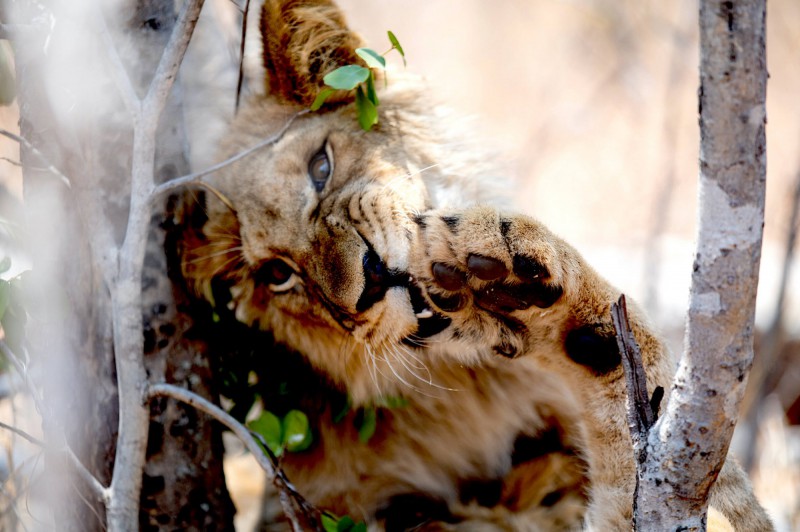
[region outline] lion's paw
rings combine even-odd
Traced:
[[[476,207],[460,211],[434,211],[416,217],[419,230],[412,257],[412,278],[421,286],[435,311],[452,320],[451,333],[456,337],[468,337],[471,342],[480,341],[502,356],[513,357],[520,353],[537,329],[544,334],[553,327],[532,327],[531,316],[535,312],[536,324],[541,326],[543,313],[541,309],[550,309],[562,299],[569,271],[567,259],[558,241],[541,224],[530,218],[519,215],[506,216],[492,208]]]

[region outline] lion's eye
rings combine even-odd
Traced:
[[[310,159],[308,167],[308,174],[317,192],[321,192],[324,188],[325,184],[332,174],[333,170],[333,164],[332,159],[329,155],[327,142],[326,145]]]
[[[261,265],[254,275],[256,282],[260,284],[264,284],[268,285],[270,289],[276,292],[286,291],[294,287],[297,281],[297,277],[293,269],[284,261],[280,259],[272,259]]]

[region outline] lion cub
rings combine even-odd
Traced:
[[[208,178],[225,202],[209,195],[203,204],[191,204],[181,251],[183,274],[195,290],[247,330],[229,341],[250,337],[259,355],[266,407],[276,412],[301,407],[311,421],[315,441],[307,451],[285,454],[282,467],[301,493],[320,508],[366,522],[372,530],[630,530],[635,472],[625,413],[625,385],[608,308],[620,294],[587,265],[577,252],[535,220],[499,209],[503,187],[480,154],[462,143],[417,81],[394,74],[386,89],[380,82],[380,122],[368,133],[359,128],[351,93],[335,93],[319,112],[303,114],[323,86],[322,77],[336,67],[360,61],[354,50],[362,44],[328,0],[275,0],[264,4],[261,24],[268,96],[250,101],[234,121],[220,153],[226,159],[291,123],[278,140]],[[711,502],[738,531],[772,529],[736,464],[724,467]],[[634,309],[630,318],[642,350],[650,389],[669,388],[675,364],[639,311]],[[358,434],[367,408],[376,415],[375,432],[367,441]],[[298,393],[276,394],[266,385],[287,381]],[[388,398],[402,398],[403,407],[382,408]]]

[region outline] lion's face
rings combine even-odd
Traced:
[[[443,203],[442,198],[460,198],[458,183],[436,161],[437,146],[420,134],[419,118],[429,112],[415,112],[414,96],[403,90],[395,100],[390,92],[381,104],[382,123],[370,132],[360,130],[351,104],[321,113],[298,116],[279,140],[213,175],[208,181],[230,202],[230,207],[210,194],[207,207],[208,220],[203,229],[205,243],[192,248],[183,263],[187,274],[207,296],[220,299],[218,281],[230,295],[230,306],[240,321],[273,332],[277,340],[305,354],[319,368],[352,388],[361,373],[365,378],[365,395],[387,390],[385,380],[404,380],[420,366],[418,348],[445,326],[444,320],[427,309],[408,263],[416,226],[415,215]],[[241,112],[223,149],[223,158],[238,153],[279,130],[297,109],[268,98]]]
[[[368,133],[359,128],[352,94],[337,92],[319,112],[296,115],[309,107],[322,85],[322,76],[340,65],[360,62],[355,50],[361,40],[346,27],[340,13],[326,0],[315,2],[264,3],[262,14],[262,31],[268,95],[242,107],[222,145],[220,160],[238,154],[281,130],[290,118],[296,117],[278,140],[205,178],[224,201],[209,193],[205,208],[208,219],[199,234],[187,239],[183,256],[183,272],[199,292],[218,306],[226,304],[241,322],[272,332],[276,339],[303,354],[313,365],[347,388],[353,400],[366,400],[416,379],[430,380],[428,369],[431,347],[441,346],[434,337],[447,326],[448,319],[431,311],[416,280],[430,272],[414,272],[411,264],[419,214],[434,208],[461,207],[491,200],[485,180],[475,177],[482,174],[483,164],[444,120],[419,83],[400,73],[389,75],[388,90],[380,83],[379,124]]]

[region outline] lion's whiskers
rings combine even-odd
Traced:
[[[188,264],[194,264],[205,261],[225,255],[230,253],[241,252],[244,248],[241,246],[237,246],[235,247],[228,248],[212,253],[206,254],[202,256],[199,256],[189,261],[188,260]],[[236,259],[238,257],[232,257],[232,260]],[[197,249],[203,250],[202,247]]]
[[[421,174],[426,171],[434,168],[439,166],[439,163],[436,163],[420,169],[415,172],[406,173],[392,178],[386,183],[382,186],[381,191],[382,191],[395,185],[397,182],[409,179]]]

